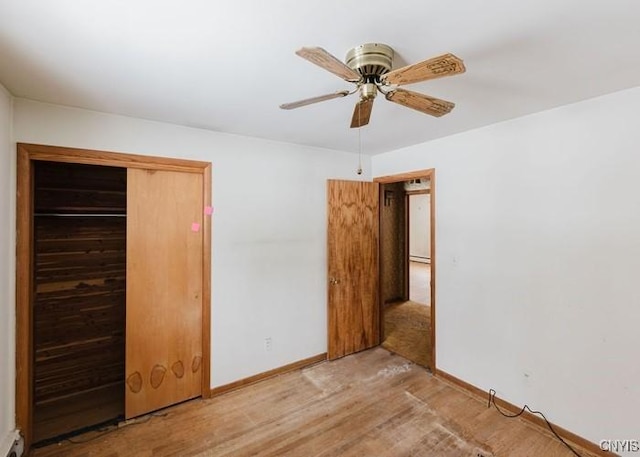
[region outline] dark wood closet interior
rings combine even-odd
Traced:
[[[126,244],[127,172],[126,168],[43,161],[34,161],[33,266],[33,364],[34,370],[33,397],[33,421],[34,443],[40,442],[122,417],[124,413],[126,282]]]

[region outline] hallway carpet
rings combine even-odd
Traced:
[[[431,311],[430,306],[408,301],[389,305],[385,308],[384,313],[383,348],[398,354],[424,367],[431,368],[431,345],[430,332],[431,328],[430,315]]]

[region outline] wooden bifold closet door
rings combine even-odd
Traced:
[[[203,223],[203,178],[202,174],[159,170],[127,169],[127,285],[125,417],[130,418],[201,395],[202,389],[202,364],[203,232],[201,228]]]

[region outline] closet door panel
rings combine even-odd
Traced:
[[[203,178],[201,174],[167,171],[129,169],[127,195],[127,270],[126,367],[125,406],[127,419],[201,395],[202,366],[202,295],[203,235],[201,230],[203,215]]]

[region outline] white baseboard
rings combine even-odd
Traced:
[[[20,439],[20,435],[18,429],[8,433],[0,442],[0,457],[7,457],[12,450],[15,442]],[[18,457],[23,453],[22,452],[16,456]]]

